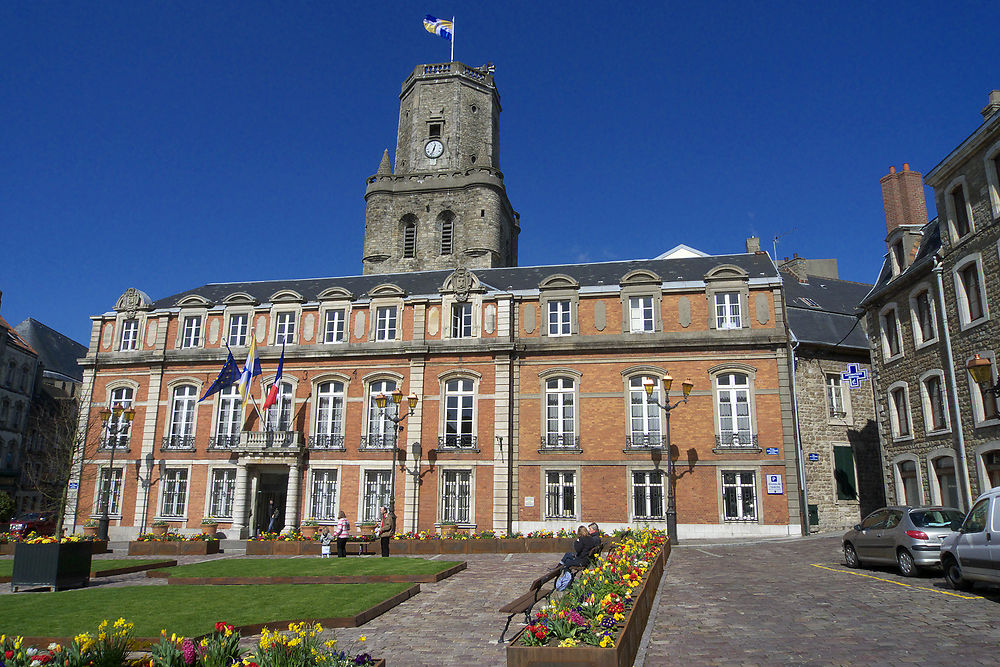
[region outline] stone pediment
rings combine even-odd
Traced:
[[[579,282],[566,274],[553,274],[543,279],[539,284],[539,290],[554,289],[579,289]]]
[[[297,291],[289,289],[283,289],[273,293],[269,299],[270,303],[301,303],[305,301],[305,298]]]
[[[464,267],[459,267],[447,277],[439,290],[441,294],[453,294],[456,300],[460,302],[467,301],[471,293],[481,293],[485,291],[476,275],[471,271]]]
[[[341,287],[331,287],[319,293],[317,297],[319,301],[352,300],[354,297],[353,293],[346,289]]]
[[[628,273],[620,279],[620,285],[624,287],[640,285],[659,285],[663,283],[662,278],[652,271],[645,269],[637,269]]]
[[[191,294],[179,299],[176,303],[177,306],[184,307],[199,307],[208,308],[212,306],[212,302],[197,294]]]
[[[222,301],[222,303],[228,306],[241,305],[259,305],[259,300],[245,292],[235,292],[226,296]]]
[[[136,288],[129,287],[117,300],[114,310],[133,314],[137,311],[141,310],[145,311],[151,309],[152,305],[152,301],[146,293]]]
[[[405,291],[397,285],[390,283],[383,283],[369,290],[368,295],[371,298],[384,298],[391,297],[402,298],[406,296]]]

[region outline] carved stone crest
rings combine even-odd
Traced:
[[[452,287],[455,293],[455,299],[459,302],[468,302],[470,292],[473,286],[473,275],[464,267],[459,267],[452,275]]]
[[[152,302],[147,295],[134,287],[129,287],[116,302],[115,310],[121,312],[125,312],[129,318],[134,317],[138,310],[147,310]]]

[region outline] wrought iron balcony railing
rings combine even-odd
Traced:
[[[748,431],[738,431],[736,432],[722,432],[716,436],[716,449],[759,449],[757,434],[752,434]]]
[[[239,444],[241,435],[239,434],[218,434],[211,437],[209,441],[209,449],[214,450],[231,450],[237,448]]]
[[[169,435],[163,437],[161,443],[161,451],[191,451],[195,450],[195,437],[190,435]]]
[[[343,435],[339,434],[321,434],[310,436],[308,442],[309,449],[316,450],[336,450],[341,451],[345,450],[345,439]]]
[[[99,451],[108,451],[113,449],[120,451],[129,452],[130,435],[121,435],[112,437],[104,435],[101,439],[98,446]]]
[[[365,450],[389,450],[391,451],[396,441],[392,435],[371,435],[360,437],[360,449]]]
[[[542,435],[540,439],[542,448],[551,449],[580,449],[580,437],[572,434],[548,434]]]
[[[633,434],[626,437],[626,449],[659,449],[665,447],[665,439],[660,434]]]
[[[469,434],[446,434],[448,435],[439,436],[438,443],[438,449],[477,449],[477,436]]]

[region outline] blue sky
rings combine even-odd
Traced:
[[[757,234],[767,250],[779,234],[778,256],[837,257],[842,279],[872,282],[882,261],[885,231],[879,180],[893,164],[927,172],[979,125],[989,89],[1000,88],[995,56],[1000,9],[996,2],[818,3],[523,3],[147,2],[60,2],[12,0],[0,4],[0,214],[2,314],[14,325],[29,315],[82,342],[89,341],[90,315],[110,310],[122,291],[133,285],[158,298],[211,282],[349,275],[360,273],[365,178],[375,172],[384,148],[394,149],[400,84],[416,64],[448,61],[448,43],[423,31],[422,15],[456,16],[456,59],[474,66],[494,61],[503,110],[501,163],[511,202],[521,215],[520,265],[645,258],[682,243],[713,253],[742,252],[746,236]]]

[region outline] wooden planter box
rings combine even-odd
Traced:
[[[31,544],[18,543],[15,548],[11,587],[14,592],[22,588],[47,587],[54,590],[83,586],[89,584],[92,554],[92,546],[86,542],[70,542],[66,543]]]
[[[478,554],[499,553],[499,549],[501,540],[493,539],[469,539],[464,541],[466,545],[465,553],[472,554]]]
[[[433,539],[427,540],[410,540],[410,550],[408,553],[415,555],[422,555],[442,553],[440,545],[441,540]]]
[[[0,544],[0,555],[11,555],[14,553],[16,542],[9,542]]]
[[[206,555],[219,553],[220,540],[200,540],[188,542],[184,541],[145,542],[135,541],[129,542],[128,555]]]
[[[636,590],[632,598],[634,604],[627,612],[623,629],[618,636],[614,649],[589,646],[582,646],[561,648],[557,646],[522,646],[519,641],[524,629],[516,635],[507,648],[507,667],[537,667],[552,665],[572,665],[576,667],[626,667],[633,664],[658,588],[666,559],[669,554],[669,545],[665,545],[651,565],[643,584]]]

